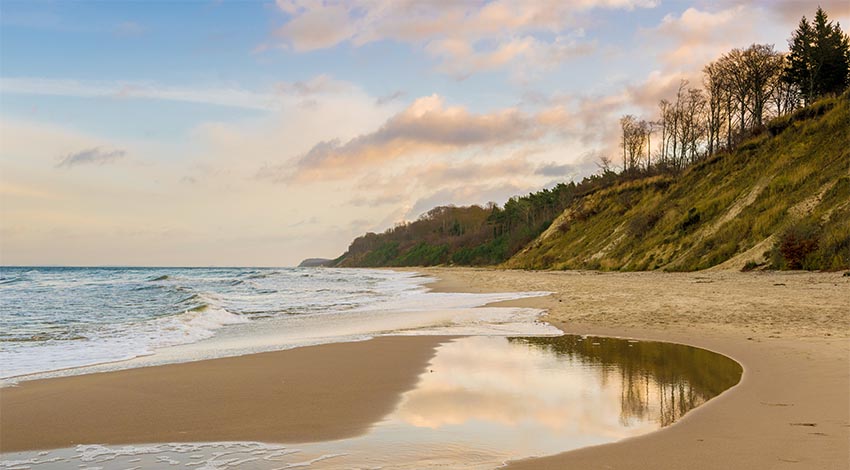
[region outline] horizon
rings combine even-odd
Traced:
[[[275,2],[172,2],[153,9],[134,3],[5,1],[0,7],[0,265],[4,267],[221,268],[292,268],[305,258],[340,256],[355,237],[414,219],[434,206],[504,203],[508,198],[596,173],[598,156],[617,157],[618,117],[627,112],[652,119],[659,100],[672,94],[682,78],[700,86],[702,67],[730,49],[764,42],[783,52],[802,15],[811,19],[819,3],[790,1],[665,2],[650,0],[588,0],[571,5],[502,1],[451,4],[350,2],[344,5],[282,0]],[[850,3],[819,2],[834,22],[850,24]]]

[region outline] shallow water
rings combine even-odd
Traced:
[[[542,335],[561,334],[555,327],[535,320],[541,311],[532,309],[470,309],[495,301],[538,295],[546,293],[449,294],[431,292],[423,285],[431,279],[413,273],[363,269],[247,268],[145,268],[0,267],[0,378],[37,378],[230,356],[316,344],[367,339],[382,334],[420,334],[461,335],[511,334]]]
[[[0,468],[32,469],[81,468],[124,469],[136,468],[253,469],[312,468],[321,469],[380,468],[420,469],[427,468],[494,468],[509,460],[551,454],[641,435],[671,424],[691,410],[739,382],[742,370],[739,364],[724,356],[701,349],[674,344],[566,335],[546,338],[463,337],[441,345],[415,387],[401,395],[397,409],[373,426],[366,435],[350,439],[294,445],[250,443],[157,444],[130,446],[81,445],[75,448],[4,455]]]

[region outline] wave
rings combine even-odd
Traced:
[[[156,290],[160,290],[167,289],[167,287],[163,285],[145,285],[141,286],[135,287],[130,290],[135,291],[139,291]]]
[[[18,276],[14,277],[4,278],[0,279],[0,285],[5,285],[20,282],[24,280],[25,279],[21,276]]]
[[[168,280],[170,277],[167,275],[160,275],[160,276],[152,278],[147,279],[148,282],[161,281]]]
[[[247,279],[262,279],[280,274],[280,272],[278,271],[270,271],[272,272],[267,272],[263,273],[263,272],[252,273],[246,276]]]
[[[166,323],[158,326],[163,327],[163,345],[168,345],[198,341],[212,336],[216,330],[228,325],[251,322],[244,316],[232,313],[222,308],[216,308],[205,304],[185,311],[181,314],[160,319],[159,323]],[[182,333],[171,336],[168,332]]]
[[[24,336],[0,337],[0,342],[7,343],[33,343],[49,341],[68,341],[87,340],[88,338],[84,336],[76,334],[66,333],[51,334],[45,333],[39,333],[28,336]]]

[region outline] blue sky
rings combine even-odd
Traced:
[[[583,0],[571,2],[504,0],[457,2],[279,0],[274,1],[3,1],[0,5],[0,186],[3,264],[289,265],[307,256],[337,256],[354,236],[415,218],[429,204],[503,202],[508,197],[594,172],[594,158],[615,152],[617,117],[626,112],[652,117],[654,105],[684,78],[698,85],[701,66],[731,48],[767,41],[782,51],[801,14],[812,16],[816,2],[763,1],[675,2],[652,0]],[[834,19],[849,22],[850,8],[843,2],[820,2]]]

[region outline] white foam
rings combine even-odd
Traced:
[[[318,313],[284,314],[252,321],[248,316],[231,313],[222,306],[235,299],[220,299],[212,294],[204,294],[201,299],[207,308],[136,323],[117,334],[107,331],[94,341],[65,341],[49,344],[22,345],[12,351],[3,351],[0,357],[1,376],[28,379],[43,378],[232,356],[312,345],[363,340],[384,335],[450,335],[549,336],[562,334],[560,330],[539,320],[542,309],[481,307],[490,303],[546,295],[550,292],[493,293],[483,294],[430,292],[424,285],[434,279],[411,273],[363,270],[346,270],[336,274],[340,283],[356,283],[356,288],[341,291],[346,299]],[[317,300],[296,291],[283,300],[290,306],[306,305]],[[356,294],[370,284],[361,281],[368,276],[379,278],[380,296],[372,292]],[[0,384],[15,383],[13,378]],[[363,298],[373,299],[364,305]]]
[[[204,340],[213,336],[216,331],[226,326],[250,322],[247,318],[216,307],[208,307],[202,310],[188,311],[181,314],[136,323],[128,326],[123,331],[112,331],[106,328],[97,338],[72,341],[49,341],[45,343],[27,343],[16,345],[15,349],[4,349],[0,355],[0,378],[11,378],[35,373],[66,370],[66,369],[131,359],[152,354],[156,349]]]

